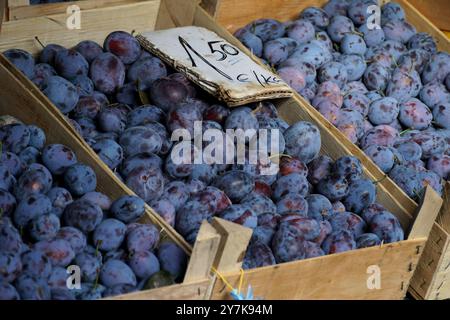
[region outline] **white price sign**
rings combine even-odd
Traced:
[[[236,106],[268,99],[288,97],[292,97],[292,89],[275,74],[255,62],[236,47],[221,38],[215,33],[201,27],[183,27],[166,30],[142,33],[136,37],[143,47],[168,63],[177,70],[185,74],[194,82],[210,93],[232,106]]]

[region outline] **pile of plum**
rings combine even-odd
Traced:
[[[417,199],[424,185],[430,185],[442,195],[442,183],[450,178],[450,56],[447,52],[438,52],[434,39],[428,33],[417,33],[415,28],[407,22],[402,7],[393,1],[381,6],[381,27],[372,28],[369,7],[378,4],[376,0],[331,0],[323,8],[309,7],[302,11],[297,20],[284,23],[271,19],[261,19],[253,22],[236,32],[235,36],[257,56],[262,58],[265,63],[273,67],[288,84],[307,100],[329,121],[354,143],[359,145],[364,152],[411,197]]]
[[[125,196],[113,201],[104,194],[96,192],[97,180],[92,168],[77,161],[77,156],[70,148],[59,144],[46,145],[46,135],[40,128],[15,121],[0,127],[0,140],[2,145],[0,166],[0,300],[24,299],[29,300],[90,300],[113,296],[162,285],[172,284],[175,279],[183,275],[186,265],[186,254],[173,242],[160,238],[160,232],[154,225],[137,223],[145,215],[145,204],[139,197]],[[81,273],[80,288],[69,289],[67,282],[70,275],[67,268],[71,266],[78,266]]]
[[[245,264],[246,268],[301,259],[402,240],[404,235],[398,219],[376,203],[376,184],[363,178],[361,163],[353,157],[344,157],[335,163],[328,157],[319,155],[321,148],[321,136],[317,127],[307,122],[299,122],[290,126],[279,117],[276,107],[270,102],[257,103],[233,109],[220,105],[215,99],[196,87],[184,76],[171,70],[159,59],[142,50],[135,38],[124,32],[114,32],[107,37],[103,47],[90,41],[83,41],[73,49],[66,49],[54,44],[45,45],[37,64],[31,55],[21,50],[10,50],[4,53],[12,62],[37,84],[55,105],[68,116],[84,138],[118,176],[188,241],[194,244],[202,221],[218,217],[240,224],[255,230]],[[217,161],[213,164],[178,163],[173,161],[178,145],[186,142],[194,154],[197,147],[192,141],[171,141],[172,133],[178,129],[186,129],[193,137],[195,124],[201,121],[203,130],[217,129],[226,136],[231,129],[261,129],[280,130],[279,154],[270,154],[272,162],[281,157],[280,171],[268,174],[266,169],[274,163],[245,161],[233,164]],[[142,104],[148,99],[152,104]]]

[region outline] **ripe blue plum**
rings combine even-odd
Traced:
[[[296,48],[298,44],[298,40],[292,37],[290,38],[281,38],[269,41],[264,44],[264,48],[263,57],[272,65],[278,65],[287,59],[292,53]]]
[[[376,185],[372,181],[365,179],[359,179],[351,182],[349,186],[349,192],[347,197],[342,200],[346,208],[352,212],[359,214],[367,207],[375,202],[376,198]]]
[[[143,251],[139,252],[135,252],[130,256],[129,261],[129,265],[133,271],[136,276],[141,279],[147,279],[160,270],[160,264],[157,257],[151,252],[147,251]]]
[[[158,199],[162,194],[164,190],[164,179],[161,170],[158,168],[139,168],[139,167],[132,171],[131,171],[126,180],[126,185],[131,188],[134,192],[146,202]]]
[[[52,213],[58,216],[59,217],[61,217],[67,205],[73,202],[73,199],[71,194],[67,189],[58,187],[54,187],[46,194],[47,196],[50,200],[52,204]]]
[[[126,230],[126,225],[120,221],[115,219],[106,219],[101,222],[94,231],[93,236],[93,240],[97,247],[101,250],[106,252],[111,251],[117,250],[121,245],[125,238]]]
[[[88,282],[93,282],[97,279],[101,269],[102,265],[102,257],[101,253],[96,250],[95,248],[91,247],[87,247],[87,248],[75,256],[74,263],[80,267],[82,280]],[[65,278],[68,277],[66,272]]]
[[[11,152],[3,151],[0,156],[0,160],[1,164],[15,177],[20,176],[20,175],[23,171],[25,166],[24,165],[16,154]]]
[[[85,200],[76,200],[67,206],[64,212],[64,220],[66,225],[74,227],[80,229],[84,233],[93,232],[103,219],[103,211],[98,205],[94,204],[89,201]]]
[[[53,145],[48,145],[43,149],[42,156],[42,160],[43,164],[47,167],[52,174],[56,175],[60,175],[64,173],[68,168],[77,163],[77,158],[75,153],[69,148],[63,145],[59,144],[51,144]]]
[[[361,162],[358,158],[351,156],[345,156],[340,158],[334,163],[332,171],[333,174],[342,177],[346,178],[349,182],[359,180],[363,174],[363,170]]]
[[[412,36],[414,36],[417,32],[415,27],[406,21],[402,20],[392,20],[385,23],[382,28],[385,34],[387,40],[399,41],[404,44],[408,43]]]
[[[130,253],[136,252],[149,251],[153,251],[157,247],[160,240],[160,233],[154,225],[150,224],[139,224],[133,229],[128,232],[126,238],[126,247]]]
[[[257,216],[250,206],[246,204],[238,204],[240,205],[233,204],[219,214],[219,217],[225,220],[227,220],[237,224],[239,224],[245,227],[253,229],[257,227]]]
[[[330,0],[325,4],[323,8],[326,13],[331,17],[339,15],[341,15],[345,16],[347,13],[348,8],[350,7],[351,1],[352,0]]]
[[[347,72],[347,75],[348,81],[356,81],[361,79],[367,67],[367,64],[364,58],[358,55],[352,54],[346,55],[348,54],[345,54],[340,56],[338,60],[345,68]]]
[[[35,278],[31,276],[23,274],[15,281],[15,286],[22,300],[51,300],[51,292],[49,287],[44,279],[39,278]]]
[[[32,82],[42,90],[43,86],[45,82],[49,77],[57,75],[57,74],[53,67],[48,64],[42,63],[38,64],[36,64],[34,68],[34,72],[32,78],[31,77]]]
[[[16,179],[15,178],[10,172],[6,166],[2,164],[0,164],[0,177],[1,175],[0,182],[0,188],[6,191],[10,191],[16,183]]]
[[[433,117],[431,110],[424,104],[418,99],[413,98],[400,105],[399,119],[403,126],[407,128],[421,130],[428,128],[431,124]]]
[[[230,171],[215,181],[214,186],[224,191],[230,199],[230,200],[234,202],[238,202],[245,198],[249,194],[253,191],[254,185],[254,180],[252,176],[247,173],[243,171]]]
[[[395,98],[390,97],[386,97],[379,100],[374,101],[370,106],[369,110],[369,114],[368,114],[370,122],[375,125],[383,125],[383,124],[387,125],[391,123],[396,120],[399,114],[400,110],[398,102]]]
[[[0,189],[0,211],[2,214],[2,216],[11,216],[11,215],[15,210],[17,203],[17,202],[15,198],[12,194],[7,191]]]
[[[12,285],[4,281],[0,282],[0,300],[3,301],[9,301],[20,300],[20,296],[15,287]]]
[[[175,226],[176,214],[176,210],[173,204],[169,201],[165,199],[161,199],[151,203],[151,206],[154,211],[163,218],[165,222],[173,227]]]
[[[281,215],[292,213],[294,213],[304,217],[308,217],[309,209],[309,202],[304,197],[298,194],[291,193],[284,196],[277,202],[276,212]]]
[[[430,83],[422,87],[420,94],[420,100],[424,103],[430,108],[433,109],[437,105],[444,102],[449,101],[450,97],[449,93],[444,86],[440,83]]]
[[[127,72],[127,81],[137,84],[138,90],[143,91],[150,89],[152,83],[156,80],[167,76],[167,69],[165,65],[159,58],[150,56],[150,57],[141,58],[131,65]]]
[[[375,47],[379,45],[385,41],[386,39],[384,32],[382,28],[379,28],[369,29],[368,24],[363,24],[359,27],[358,31],[363,34],[364,41],[365,41],[368,47]]]
[[[251,243],[247,249],[243,264],[243,270],[247,270],[274,265],[276,264],[276,260],[270,247],[267,245],[258,241],[254,241],[256,242]]]
[[[258,57],[262,57],[263,49],[263,41],[257,36],[246,28],[242,28],[235,32],[235,37],[245,45],[252,53]]]
[[[427,33],[423,32],[419,32],[414,35],[409,39],[407,44],[409,49],[421,49],[426,51],[431,54],[435,54],[437,51],[437,45],[435,41],[431,35]]]
[[[433,156],[429,159],[427,164],[427,168],[432,171],[439,175],[442,179],[446,180],[450,180],[450,156],[448,155],[443,155],[439,156]]]
[[[112,105],[101,109],[98,115],[97,120],[100,129],[105,132],[112,132],[120,134],[126,129],[127,121],[127,115],[129,111],[128,106],[119,104],[121,105]]]
[[[349,251],[356,249],[356,243],[353,236],[351,232],[343,230],[339,231],[336,231],[326,238],[322,245],[322,249],[324,250],[325,254],[334,254]]]
[[[342,64],[338,62],[333,61],[325,64],[321,68],[318,73],[318,79],[320,83],[329,81],[334,82],[341,88],[346,84],[348,80],[348,76],[346,67]]]
[[[78,76],[82,75],[87,76],[89,69],[89,64],[86,60],[81,54],[76,51],[71,49],[67,50],[58,50],[55,55],[54,66],[58,74],[66,79],[71,80]]]
[[[361,147],[364,149],[372,145],[377,145],[382,146],[391,147],[395,144],[396,140],[399,136],[399,132],[391,126],[387,125],[379,125],[368,131],[361,140],[360,143]]]
[[[373,247],[380,245],[382,243],[380,239],[376,234],[371,233],[367,233],[361,235],[356,238],[356,245],[358,249]]]
[[[373,63],[368,66],[365,72],[363,77],[364,83],[369,90],[382,91],[386,89],[389,80],[391,76],[389,69],[379,63]]]
[[[332,201],[338,201],[344,199],[348,195],[349,187],[348,181],[344,177],[334,176],[330,176],[321,180],[320,180],[316,187],[318,193],[323,195]]]
[[[331,203],[325,196],[318,194],[312,194],[305,197],[308,204],[308,217],[316,220],[321,221],[325,219],[330,219],[333,215],[333,207]]]
[[[363,38],[359,35],[353,33],[349,33],[345,34],[340,44],[341,53],[349,55],[353,54],[357,55],[364,56],[367,50],[367,46]]]
[[[369,108],[370,102],[369,98],[363,93],[361,92],[353,91],[346,95],[344,99],[343,106],[346,109],[354,111],[358,111],[360,113],[364,116],[367,116],[369,112]]]
[[[36,243],[34,249],[43,253],[49,260],[52,264],[52,266],[59,267],[67,267],[74,258],[75,254],[69,242],[59,239],[55,239],[51,240],[41,241]]]
[[[145,211],[145,204],[143,200],[137,197],[133,196],[123,196],[114,202],[111,207],[111,212],[113,217],[125,223],[129,223],[134,222],[140,219],[144,215]]]
[[[35,62],[33,56],[29,52],[19,49],[11,49],[2,53],[13,65],[30,79],[32,79],[34,74]]]
[[[272,19],[259,19],[252,22],[245,27],[248,30],[253,33],[260,38],[264,42],[282,37],[285,32],[285,26],[280,22],[276,20]]]
[[[29,222],[38,217],[45,215],[50,214],[52,210],[52,205],[50,199],[44,195],[40,194],[32,194],[24,197],[18,204],[16,209],[14,213],[14,221],[17,226],[22,227],[26,227]]]
[[[21,258],[22,260],[22,273],[37,278],[48,279],[51,274],[52,270],[52,265],[48,258],[41,252],[36,250],[28,251],[23,254]]]
[[[122,162],[124,156],[122,147],[118,143],[113,140],[109,139],[101,139],[96,141],[96,143],[92,145],[92,148],[99,156],[108,167],[113,170],[117,168]]]
[[[83,41],[82,41],[75,46],[74,49],[75,50],[81,54],[86,60],[89,64],[93,62],[99,55],[103,53],[103,49],[100,45],[93,41],[87,40]]]
[[[279,201],[285,196],[289,194],[297,194],[301,196],[306,196],[309,192],[309,186],[307,178],[303,175],[299,173],[293,173],[288,175],[280,177],[274,184],[272,187],[273,193],[273,200]]]
[[[172,107],[177,105],[183,102],[189,98],[190,94],[188,88],[182,83],[178,81],[167,78],[162,78],[153,82],[149,90],[150,99],[152,103],[160,108],[165,112],[169,112]]]
[[[31,134],[29,129],[27,126],[20,124],[9,124],[0,128],[0,142],[1,140],[3,150],[9,151],[18,154],[29,145],[31,138]]]
[[[415,70],[402,70],[402,68],[397,68],[394,72],[390,81],[387,87],[386,94],[391,97],[397,99],[401,103],[408,101],[411,98],[418,96],[422,88],[422,84],[421,79],[419,73]]]
[[[306,84],[306,77],[305,73],[297,68],[288,66],[285,66],[277,70],[278,75],[291,87],[297,92],[299,93],[305,88]]]
[[[286,151],[288,154],[297,158],[306,164],[308,164],[317,157],[320,151],[321,147],[321,138],[319,129],[314,125],[310,123],[306,122],[298,122],[292,126],[286,131],[284,135],[286,142]]]
[[[60,222],[59,217],[53,214],[43,215],[37,217],[31,221],[30,226],[30,235],[34,241],[40,241],[49,240],[55,237],[58,232],[60,228]]]
[[[55,239],[59,239],[67,241],[70,245],[75,254],[77,255],[84,251],[87,246],[87,239],[85,235],[78,229],[73,227],[62,227],[58,232]]]
[[[108,52],[99,55],[92,63],[90,69],[90,77],[94,84],[96,89],[97,90],[107,95],[114,94],[118,89],[124,85],[125,81],[125,67],[122,61],[118,57]]]
[[[86,165],[80,164],[76,164],[71,166],[65,171],[64,176],[64,182],[67,188],[73,195],[78,196],[82,196],[87,193],[95,191],[97,184],[97,178],[95,173],[92,168]]]
[[[55,44],[49,44],[45,46],[41,52],[39,57],[39,61],[42,63],[46,63],[50,65],[53,65],[55,61],[55,57],[57,52],[63,50],[65,50],[65,48],[59,45]]]
[[[304,19],[300,19],[298,20],[294,20],[286,29],[286,33],[288,37],[294,40],[299,44],[307,43],[309,41],[314,39],[315,35],[315,28],[313,24],[308,20]]]
[[[425,85],[432,82],[443,83],[450,71],[450,55],[445,52],[438,52],[432,56],[424,70],[422,74],[422,80]]]
[[[22,199],[29,195],[33,194],[42,193],[47,193],[51,189],[53,182],[53,178],[50,172],[47,168],[42,165],[36,163],[30,165],[22,174],[17,181],[17,183],[14,187],[14,194],[17,199]]]
[[[188,100],[181,103],[176,106],[177,107],[172,108],[168,114],[167,123],[167,127],[170,132],[181,129],[185,129],[188,130],[192,137],[194,134],[194,123],[202,120],[202,111],[196,105],[193,101]]]
[[[450,102],[446,103],[444,103],[436,105],[432,112],[435,124],[435,125],[445,129],[450,129]]]
[[[61,77],[57,76],[49,76],[43,84],[42,89],[43,93],[50,99],[61,112],[66,114],[72,111],[76,106],[79,100],[79,96],[77,88],[70,82]]]
[[[104,42],[104,50],[109,52],[115,55],[121,59],[124,64],[131,64],[135,62],[139,58],[141,54],[141,48],[139,42],[130,34],[126,32],[122,31],[116,31],[109,34],[106,38]]]
[[[375,0],[353,0],[348,8],[347,15],[348,13],[349,19],[350,17],[355,24],[356,25],[360,25],[367,24],[368,20],[368,19],[375,13],[368,9],[374,5],[378,5],[378,2]]]
[[[389,173],[395,165],[396,160],[395,155],[392,149],[387,147],[372,145],[365,149],[364,151],[367,156],[385,173]]]
[[[308,167],[309,172],[308,177],[309,182],[315,185],[321,180],[327,177],[331,173],[331,169],[333,164],[333,160],[329,157],[324,155],[321,155],[310,163]]]
[[[112,287],[116,285],[127,285],[136,286],[137,282],[136,277],[131,268],[121,261],[117,260],[108,260],[102,267],[100,273],[100,279],[101,283],[107,287]]]
[[[398,219],[392,214],[386,211],[374,216],[369,225],[369,229],[370,229],[372,233],[376,234],[384,243],[389,243],[398,242],[404,240],[404,232],[400,223]]]
[[[330,21],[330,23],[327,28],[327,31],[330,37],[333,41],[338,43],[341,42],[345,35],[345,34],[349,33],[353,33],[355,31],[355,27],[352,21],[348,17],[340,15],[335,15],[337,16],[332,17]]]
[[[33,147],[27,147],[19,153],[19,157],[21,161],[24,165],[29,166],[30,164],[37,163],[39,160],[41,156],[41,155],[40,151]]]
[[[332,59],[329,49],[324,47],[323,43],[318,41],[319,40],[314,40],[310,43],[300,44],[296,51],[292,54],[290,58],[294,59],[298,59],[300,61],[311,64],[317,69],[327,62],[330,62]]]
[[[303,19],[309,21],[314,27],[316,31],[320,31],[326,29],[326,28],[329,24],[330,20],[329,16],[326,11],[320,8],[316,7],[306,7],[300,14],[300,19]]]
[[[382,17],[381,15],[382,23],[382,24],[385,22],[394,20],[398,20],[402,21],[405,20],[406,16],[404,11],[400,4],[396,3],[398,2],[391,2],[385,3],[381,8]]]

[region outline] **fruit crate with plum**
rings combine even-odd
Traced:
[[[178,0],[153,1],[161,6],[149,22],[150,10],[155,10],[149,2],[116,8],[123,21],[109,11],[110,23],[97,26],[93,20],[85,22],[94,30],[67,31],[39,18],[26,20],[34,29],[20,31],[13,20],[5,24],[0,37],[0,47],[4,54],[2,64],[17,80],[4,81],[0,94],[7,97],[8,88],[19,81],[24,89],[21,93],[55,116],[87,149],[91,148],[106,165],[160,215],[157,220],[171,230],[172,226],[192,245],[195,241],[203,221],[218,217],[252,229],[253,235],[245,256],[230,243],[234,239],[221,243],[216,263],[230,282],[237,287],[241,274],[235,267],[244,266],[244,283],[252,286],[257,297],[269,299],[400,299],[404,297],[431,228],[443,201],[430,187],[424,193],[423,204],[415,211],[405,209],[357,158],[350,156],[348,150],[329,132],[328,127],[305,112],[295,98],[259,103],[231,109],[199,89],[182,74],[176,72],[156,57],[144,51],[131,33],[187,25],[201,26],[214,31],[234,45],[241,46],[239,42],[213,21],[205,11],[194,3]],[[179,128],[194,133],[196,122],[203,121],[201,131],[232,129],[275,129],[281,132],[278,142],[279,152],[270,156],[271,162],[280,157],[279,174],[262,174],[267,165],[246,163],[230,165],[220,164],[176,164],[172,156],[180,145],[171,141],[170,134]],[[373,288],[367,284],[368,273],[375,268],[381,272],[382,288]],[[212,289],[212,299],[225,299],[230,296],[219,279]],[[230,223],[219,229],[223,232],[241,236],[238,241],[247,246],[246,232],[232,232]],[[84,14],[96,21],[102,10],[97,10],[90,17],[87,10]],[[17,94],[8,100],[18,99],[17,89],[10,89]],[[196,146],[188,144],[188,150],[195,150]]]
[[[75,5],[79,7],[81,11],[98,8],[107,9],[118,5],[128,4],[146,0],[71,0],[73,1],[65,0],[5,0],[6,12],[5,20],[19,20],[36,17],[49,15],[62,14],[68,17],[69,15],[68,8],[73,5]],[[75,12],[70,11],[70,15]]]
[[[8,95],[0,105],[0,130],[1,152],[0,169],[2,176],[0,188],[0,299],[49,300],[135,299],[208,299],[208,289],[211,284],[209,269],[215,256],[214,248],[201,254],[193,253],[188,267],[189,246],[165,225],[160,223],[142,199],[136,196],[118,180],[90,149],[85,146],[31,95],[23,96],[20,92],[25,89],[3,66],[0,70],[2,81],[9,82],[17,94]],[[80,287],[67,287],[69,267],[78,267],[80,272]],[[202,241],[217,249],[219,239],[218,235],[209,231],[202,234]],[[200,262],[203,266],[203,279],[201,273],[202,267],[193,270],[192,264],[198,267]],[[189,283],[178,284],[184,277]]]
[[[420,200],[420,191],[424,185],[430,185],[448,201],[448,182],[450,170],[450,54],[450,42],[443,34],[406,1],[390,2],[385,0],[380,8],[380,28],[369,28],[369,23],[377,23],[369,7],[378,4],[373,0],[319,1],[263,1],[203,0],[203,6],[215,17],[216,21],[233,33],[253,54],[280,74],[298,94],[297,98],[311,116],[322,122],[350,151],[362,161],[376,179],[408,210],[414,210]],[[428,249],[433,252],[424,256],[413,283],[415,294],[425,298],[449,298],[450,292],[446,284],[448,247],[450,225],[448,221],[450,214],[447,204],[442,210],[440,219],[433,229],[437,244],[430,242]]]

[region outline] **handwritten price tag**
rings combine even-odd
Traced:
[[[288,85],[266,68],[259,65],[237,48],[207,29],[198,27],[183,27],[160,31],[148,32],[138,35],[137,38],[143,47],[163,60],[179,71],[185,74],[194,82],[207,91],[225,102],[230,106],[237,106],[268,99],[288,97],[292,96],[292,91]]]

